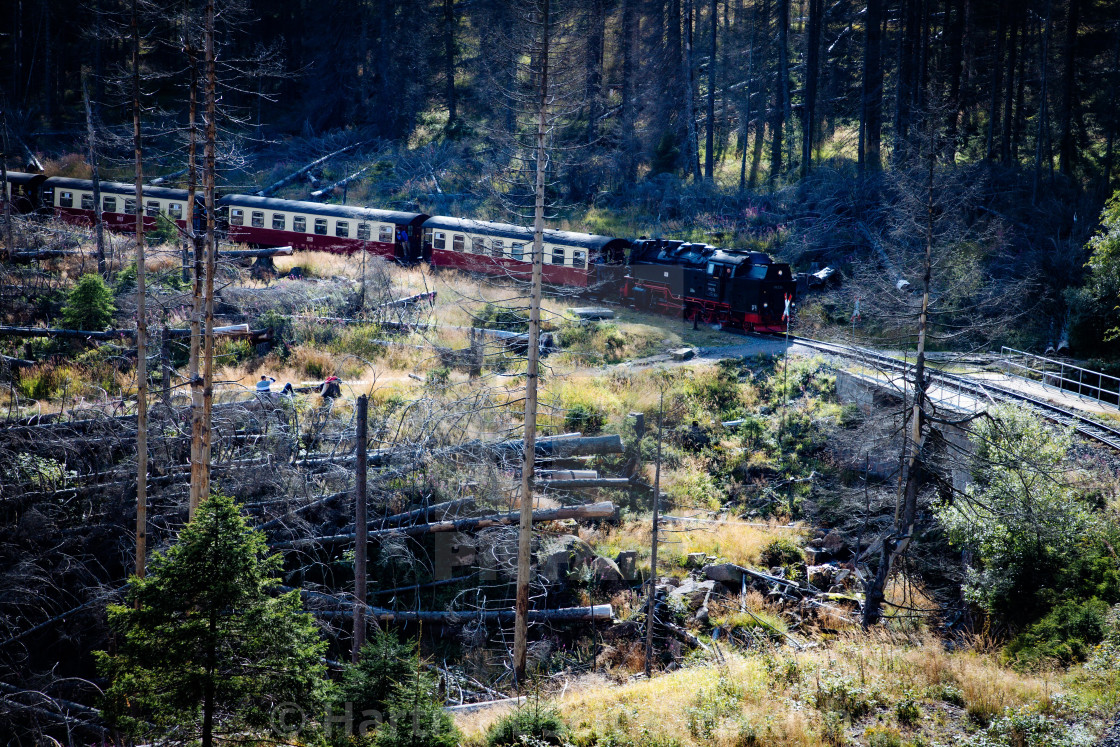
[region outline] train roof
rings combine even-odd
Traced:
[[[219,205],[293,212],[359,220],[374,220],[406,225],[410,224],[419,218],[425,218],[427,214],[411,212],[387,210],[345,205],[339,205],[261,197],[252,195],[234,194],[219,199]]]
[[[144,198],[170,199],[186,201],[188,194],[187,190],[163,187],[143,185]],[[49,177],[46,181],[47,186],[59,187],[83,190],[92,190],[92,180],[63,177]],[[126,196],[135,196],[135,184],[107,181],[101,180],[99,191],[112,194],[122,194]],[[201,194],[196,193],[196,201],[201,199]]]
[[[7,171],[7,181],[14,184],[28,184],[36,181],[40,181],[46,179],[45,175],[12,171]]]
[[[514,225],[471,219],[455,218],[444,216],[433,216],[423,223],[423,228],[438,228],[499,237],[532,241],[534,233],[532,229]],[[545,229],[545,239],[551,243],[577,247],[600,251],[612,246],[625,246],[630,244],[628,240],[614,237],[553,229]]]

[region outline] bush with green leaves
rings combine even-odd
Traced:
[[[765,567],[791,566],[804,562],[804,555],[802,550],[792,539],[785,537],[778,537],[769,541],[762,549],[760,553],[760,562]]]
[[[395,687],[400,683],[408,681],[421,665],[416,641],[401,642],[394,631],[378,629],[362,648],[359,662],[347,668],[341,681],[340,692],[343,702],[351,703],[354,713],[372,710],[382,714],[386,714]]]
[[[1102,212],[1100,229],[1089,241],[1087,247],[1091,253],[1088,264],[1089,273],[1082,287],[1067,291],[1066,299],[1070,309],[1071,342],[1077,350],[1087,352],[1094,351],[1111,358],[1120,355],[1120,250],[1120,191],[1109,200]]]
[[[1026,709],[1010,710],[996,718],[984,729],[964,739],[963,747],[1091,747],[1097,741],[1082,724],[1070,724],[1051,716]]]
[[[527,742],[550,745],[564,745],[569,729],[562,720],[558,711],[546,703],[541,702],[539,698],[533,697],[523,706],[496,722],[488,731],[486,740],[488,747],[517,747]]]
[[[100,275],[91,273],[82,276],[68,294],[66,303],[62,310],[63,321],[67,328],[92,331],[100,331],[109,326],[116,308],[113,302],[113,294]]]
[[[1032,621],[1047,612],[1067,588],[1078,583],[1068,572],[1089,550],[1085,544],[1098,527],[1087,501],[1062,478],[1072,434],[1050,428],[1033,415],[1010,405],[992,409],[990,416],[975,423],[971,438],[975,451],[972,481],[965,495],[935,508],[935,513],[953,545],[973,553],[965,584],[966,597],[1001,621],[1019,624]]]
[[[582,403],[574,403],[565,414],[564,426],[565,430],[571,432],[580,432],[586,435],[593,435],[600,432],[606,420],[606,414],[598,407],[592,404]]]

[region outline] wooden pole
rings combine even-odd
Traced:
[[[137,510],[136,537],[136,575],[141,578],[145,575],[146,551],[147,425],[147,405],[148,383],[146,352],[146,274],[144,220],[142,153],[142,136],[140,124],[140,52],[138,8],[138,0],[133,0],[131,13],[133,106],[136,219],[137,343]]]
[[[526,667],[533,494],[535,459],[536,420],[543,262],[543,248],[548,92],[549,34],[549,0],[540,0],[539,6],[541,35],[540,49],[539,94],[536,141],[536,164],[535,209],[528,338],[525,411],[524,420],[524,462],[522,468],[522,480],[515,610],[514,677],[518,688],[523,687]]]
[[[357,450],[355,504],[355,516],[356,538],[354,571],[355,575],[355,594],[352,660],[355,664],[359,662],[361,649],[365,642],[366,624],[365,617],[367,598],[367,551],[368,543],[367,504],[367,473],[366,456],[367,448],[368,396],[362,395],[357,398]]]
[[[645,672],[647,678],[651,676],[652,670],[654,618],[657,575],[658,530],[659,518],[660,478],[664,406],[664,385],[662,385],[660,394],[657,451],[653,497],[652,544],[651,545],[651,569],[649,583],[646,631]]]
[[[9,254],[14,251],[11,209],[12,187],[8,180],[6,165],[8,154],[8,139],[6,110],[0,110],[0,143],[3,147],[3,151],[0,155],[0,179],[4,182],[0,186],[4,191],[2,195],[4,204],[6,243],[5,249]]]
[[[200,365],[202,341],[203,289],[203,253],[195,227],[196,192],[198,180],[197,147],[197,119],[199,84],[197,53],[189,30],[190,18],[189,0],[186,0],[184,11],[184,42],[188,60],[189,74],[188,165],[188,196],[184,214],[187,250],[193,254],[192,291],[192,307],[190,319],[190,346],[188,368],[188,377],[191,394],[191,431],[189,517],[193,518],[201,497],[203,398],[203,382],[200,375]]]

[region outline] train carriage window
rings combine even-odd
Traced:
[[[496,258],[500,258],[504,256],[504,241],[500,239],[493,240],[492,252],[492,256]]]
[[[382,243],[394,243],[394,228],[392,225],[384,224],[379,224],[379,241]]]
[[[366,223],[358,223],[356,233],[356,238],[360,240],[366,241],[370,240],[371,234],[370,224]]]
[[[578,250],[573,252],[572,266],[578,268],[586,268],[587,262],[587,252],[580,250]]]
[[[230,225],[240,226],[244,225],[244,211],[241,209],[232,208],[230,211]]]
[[[293,231],[298,232],[306,232],[306,218],[302,216],[295,216],[293,219]]]
[[[272,213],[272,230],[286,230],[286,216],[281,213]]]
[[[173,220],[182,220],[183,216],[183,207],[181,203],[170,202],[168,206],[168,215]]]
[[[322,218],[316,218],[314,221],[314,234],[319,235],[327,235],[328,223],[326,219]]]
[[[81,209],[87,211],[92,211],[94,208],[94,203],[92,194],[87,194],[83,193],[81,196]]]
[[[59,193],[58,202],[58,206],[68,208],[73,207],[73,193],[64,191]]]
[[[476,237],[472,239],[473,248],[472,249],[473,253],[478,254],[485,255],[487,252],[486,242],[484,238]]]
[[[511,258],[515,260],[522,261],[524,260],[524,243],[513,243],[511,246]]]
[[[349,223],[345,221],[336,221],[335,233],[336,237],[349,238]]]
[[[462,253],[465,247],[465,240],[463,235],[455,234],[453,238],[452,247],[454,251]]]
[[[565,265],[564,249],[560,247],[552,247],[551,262],[555,265]]]
[[[433,236],[433,248],[439,250],[444,250],[446,247],[446,235],[444,232],[436,231]]]
[[[116,212],[117,206],[117,201],[115,197],[104,197],[103,200],[103,212],[109,212],[111,213]]]
[[[263,228],[265,224],[264,212],[260,211],[253,211],[251,214],[251,225],[255,228]]]
[[[160,212],[160,203],[157,201],[150,201],[146,203],[146,216],[155,218],[159,216]]]
[[[130,199],[126,198],[124,205],[125,205],[124,210],[125,214],[133,215],[137,214],[137,204],[135,199]]]

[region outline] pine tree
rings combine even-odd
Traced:
[[[216,736],[267,729],[279,704],[295,704],[307,714],[316,712],[327,693],[320,657],[325,648],[309,615],[301,613],[298,592],[272,596],[281,557],[267,554],[264,535],[248,526],[233,499],[216,494],[202,504],[194,520],[183,529],[175,546],[151,559],[145,579],[133,577],[128,606],[109,606],[109,621],[115,636],[115,653],[97,652],[98,665],[110,680],[104,712],[125,729],[139,735],[172,734],[180,741],[200,740],[202,747],[212,747]]]
[[[68,294],[66,304],[62,310],[63,321],[68,328],[81,330],[98,331],[104,330],[110,323],[116,309],[113,303],[113,294],[100,275],[90,273],[82,276]]]

